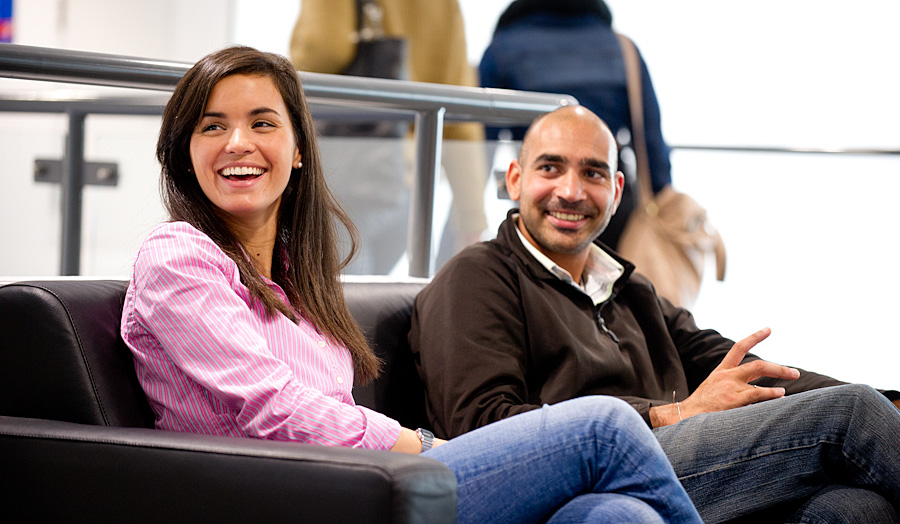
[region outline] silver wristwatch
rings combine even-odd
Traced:
[[[421,445],[421,452],[425,452],[433,447],[434,439],[434,435],[430,430],[419,428],[414,431],[416,435],[420,441]]]

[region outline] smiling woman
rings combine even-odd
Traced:
[[[183,76],[165,108],[156,151],[162,170],[160,181],[164,206],[173,222],[184,222],[209,237],[236,267],[237,277],[248,293],[270,316],[279,313],[296,320],[300,311],[324,333],[347,346],[352,355],[356,373],[365,380],[375,375],[379,365],[345,306],[342,289],[336,277],[355,251],[356,229],[329,192],[319,160],[315,130],[297,73],[286,58],[245,47],[230,47],[204,57]],[[216,195],[226,187],[211,183],[221,177],[216,171],[239,158],[272,171],[276,159],[288,181],[276,198],[275,227],[268,223],[267,238],[252,224],[215,203],[210,195]],[[264,159],[260,142],[249,137],[266,135],[263,131],[248,132],[272,120],[272,113],[255,114],[261,107],[281,113],[281,130],[292,140],[279,142],[283,150],[277,153],[266,145]],[[348,229],[352,247],[346,261],[339,260],[332,220]],[[234,143],[217,148],[199,147],[198,133],[217,133],[220,127],[224,136],[234,136]],[[298,168],[291,165],[298,150],[308,162]],[[292,264],[271,264],[275,254]],[[256,189],[246,189],[245,194],[258,194]],[[268,180],[257,186],[261,189],[269,185]],[[259,178],[276,179],[272,173]],[[198,148],[196,159],[192,156],[194,146]],[[229,134],[229,125],[239,129]],[[235,154],[236,147],[245,149]]]

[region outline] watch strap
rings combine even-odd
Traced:
[[[419,439],[421,444],[421,452],[425,452],[433,447],[434,439],[434,435],[430,430],[419,428],[415,430],[416,435]]]

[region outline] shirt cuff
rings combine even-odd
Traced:
[[[359,446],[366,449],[383,450],[390,450],[396,443],[400,435],[401,427],[398,421],[363,406],[357,406],[366,417],[367,425],[365,433]]]

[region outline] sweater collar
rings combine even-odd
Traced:
[[[560,267],[533,246],[522,236],[517,226],[518,209],[511,209],[498,231],[498,239],[512,249],[519,257],[524,265],[536,278],[551,279],[566,282],[591,298],[595,305],[604,302],[616,294],[624,285],[634,268],[633,264],[622,258],[599,241],[595,241],[591,247],[592,253],[585,270],[587,278],[586,286],[579,285],[566,270]]]

